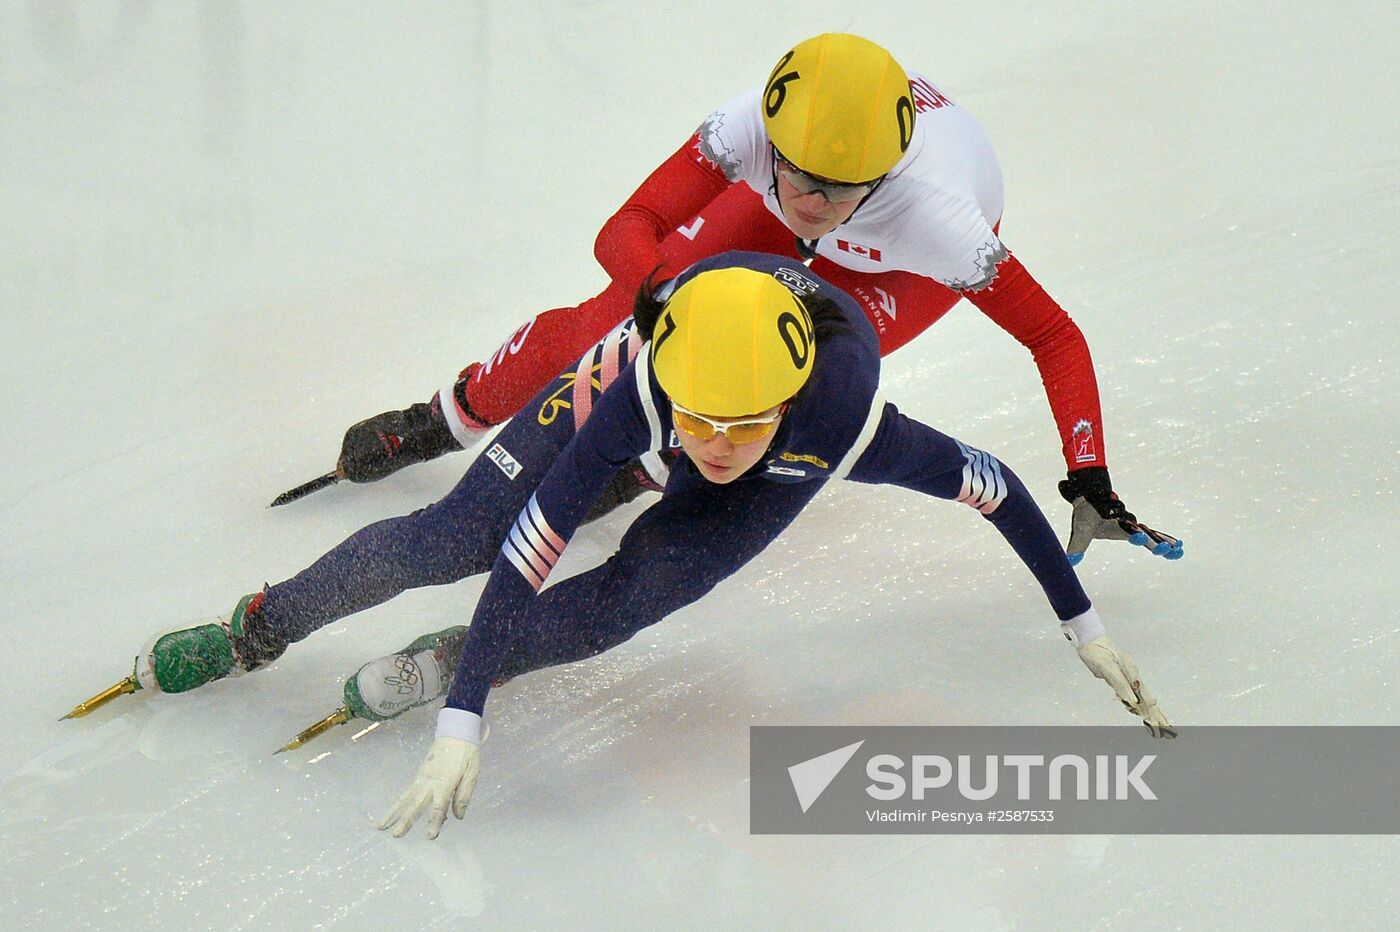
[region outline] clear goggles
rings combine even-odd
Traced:
[[[754,442],[767,437],[787,410],[787,405],[780,406],[774,413],[756,417],[717,420],[688,410],[672,401],[672,420],[676,428],[701,441],[709,441],[719,434],[723,434],[731,444],[740,445]]]
[[[883,182],[883,177],[864,183],[844,183],[827,180],[803,171],[787,160],[775,147],[773,151],[775,173],[791,186],[801,195],[807,195],[818,192],[822,194],[828,202],[835,204],[859,200],[868,196]]]

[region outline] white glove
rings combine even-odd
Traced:
[[[1083,643],[1077,635],[1088,628],[1096,627],[1101,632],[1102,626],[1095,615],[1088,625],[1083,624],[1084,615],[1072,620],[1063,626],[1067,639],[1076,646],[1079,657],[1093,675],[1107,683],[1130,713],[1141,717],[1152,736],[1160,738],[1175,738],[1178,732],[1169,722],[1152,695],[1142,683],[1140,674],[1134,662],[1117,648],[1109,636],[1102,633]]]
[[[394,837],[403,837],[425,810],[429,811],[427,835],[430,840],[437,837],[446,819],[449,807],[458,820],[463,819],[478,780],[480,765],[480,750],[478,741],[441,733],[445,730],[440,716],[439,732],[408,790],[400,797],[378,826],[381,831],[392,828]],[[472,715],[445,708],[444,713],[457,712],[461,715]],[[481,720],[473,715],[478,724]]]

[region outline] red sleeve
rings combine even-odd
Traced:
[[[1033,353],[1060,434],[1068,470],[1106,465],[1100,403],[1093,364],[1086,341],[1075,323],[1014,256],[1008,256],[998,267],[993,283],[982,290],[964,292],[965,297]]]
[[[653,172],[614,215],[604,225],[595,241],[594,252],[596,259],[614,281],[630,286],[638,284],[663,262],[659,244],[680,226],[690,220],[731,184],[720,169],[700,152],[698,135],[693,135],[687,143]],[[682,270],[662,268],[663,276],[673,275]]]

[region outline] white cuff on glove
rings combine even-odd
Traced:
[[[1061,629],[1067,639],[1077,648],[1105,634],[1106,630],[1095,609],[1091,606],[1088,610],[1074,617],[1061,622]]]
[[[436,737],[450,737],[459,739],[480,747],[489,732],[489,728],[480,715],[464,710],[444,706],[438,713],[436,732]]]

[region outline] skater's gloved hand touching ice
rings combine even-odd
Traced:
[[[428,811],[427,835],[429,839],[436,839],[446,819],[449,807],[457,819],[462,819],[475,788],[479,774],[480,745],[486,737],[486,729],[479,715],[458,709],[444,708],[439,713],[437,735],[426,758],[420,767],[411,784],[378,825],[379,830],[392,829],[394,837],[403,837],[421,814]]]
[[[1089,467],[1070,472],[1067,479],[1059,481],[1059,490],[1062,497],[1073,505],[1071,533],[1066,551],[1071,564],[1078,564],[1093,539],[1124,540],[1146,548],[1156,555],[1169,559],[1179,559],[1184,553],[1182,541],[1143,524],[1130,512],[1112,489],[1107,467]]]
[[[1094,676],[1106,682],[1130,713],[1141,718],[1154,738],[1175,738],[1178,732],[1169,722],[1152,695],[1143,684],[1140,672],[1133,661],[1117,647],[1106,633],[1095,611],[1091,608],[1088,612],[1062,623],[1062,630],[1066,637],[1076,648],[1081,660]]]

